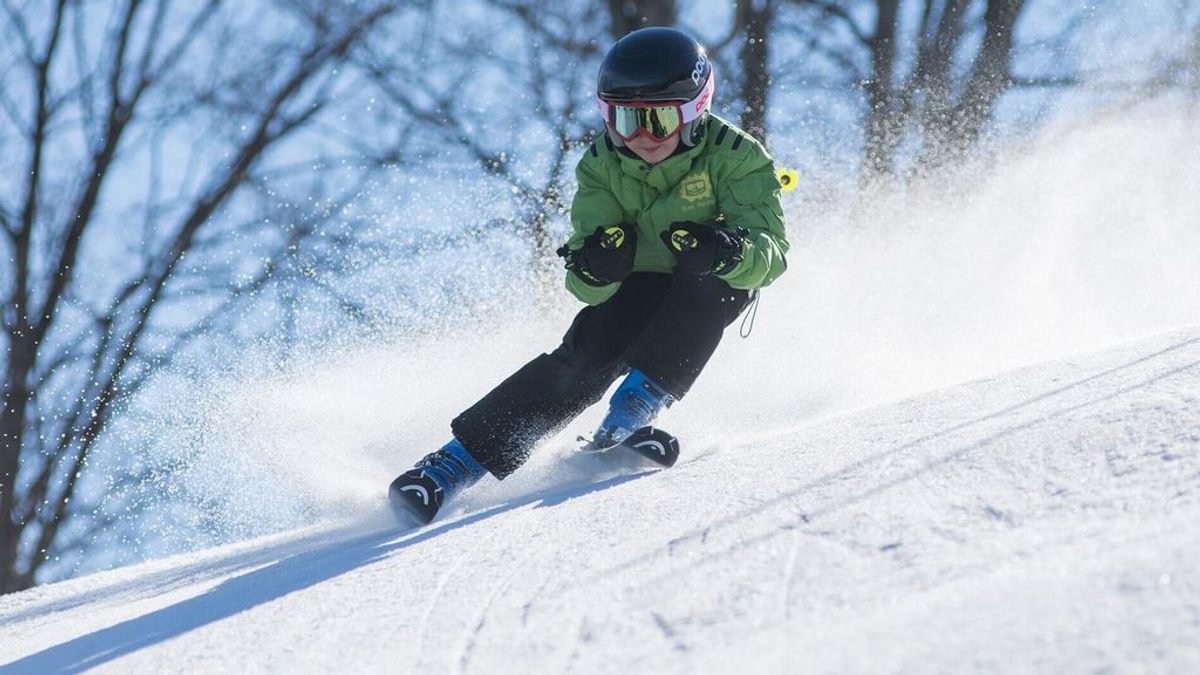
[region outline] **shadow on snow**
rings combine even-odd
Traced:
[[[456,520],[398,536],[394,529],[379,531],[346,540],[323,544],[318,548],[286,557],[264,567],[230,578],[203,594],[87,634],[20,659],[4,666],[18,672],[71,673],[93,668],[151,646],[374,563],[400,550],[416,545],[450,531],[532,504],[542,507],[555,506],[576,498],[605,490],[653,473],[644,471],[581,486],[544,491],[468,515]]]

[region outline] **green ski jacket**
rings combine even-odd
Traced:
[[[676,261],[659,236],[677,221],[691,221],[724,228],[746,228],[750,234],[744,245],[743,261],[722,277],[732,288],[755,289],[769,285],[785,271],[788,245],[780,200],[780,187],[771,158],[763,146],[740,129],[710,113],[702,143],[652,166],[615,148],[607,134],[592,144],[576,167],[578,186],[571,208],[573,232],[567,245],[575,251],[596,228],[622,224],[636,224],[637,240],[634,271],[671,272]],[[567,271],[566,287],[583,302],[594,305],[605,301],[618,290],[620,282],[598,287],[587,285],[572,272]]]

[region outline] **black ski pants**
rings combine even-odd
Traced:
[[[639,369],[678,399],[686,394],[720,342],[724,328],[735,321],[750,300],[751,292],[732,288],[719,277],[644,272],[631,274],[608,301],[581,309],[556,350],[533,359],[451,422],[454,435],[489,472],[502,480],[525,462],[534,444],[558,430],[602,397],[613,381],[633,368]]]

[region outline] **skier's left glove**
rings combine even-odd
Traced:
[[[581,248],[572,251],[566,244],[557,250],[557,255],[565,259],[565,268],[571,271],[585,283],[592,286],[602,286],[621,281],[631,273],[633,268],[637,242],[636,227],[629,225],[617,225],[608,227],[597,227],[595,231],[583,240]]]
[[[674,222],[669,229],[661,234],[662,241],[676,258],[676,272],[701,275],[710,273],[720,275],[729,274],[743,259],[743,245],[750,232],[744,228],[729,230],[692,222]]]

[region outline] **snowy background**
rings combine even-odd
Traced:
[[[27,672],[206,670],[416,670],[438,672],[730,672],[1189,672],[1200,656],[1200,318],[1200,133],[1193,91],[1129,101],[1115,82],[1136,79],[1182,38],[1168,30],[1180,4],[1121,3],[1057,50],[1022,52],[1030,67],[1066,59],[1091,85],[1053,93],[1018,91],[1003,100],[986,159],[933,180],[857,190],[853,106],[838,93],[780,85],[770,110],[771,148],[782,164],[801,169],[802,189],[784,196],[792,246],[788,273],[765,293],[749,340],[732,330],[693,393],[661,421],[681,436],[685,457],[669,472],[628,474],[572,456],[574,436],[592,429],[601,411],[589,411],[503,484],[488,478],[428,529],[401,533],[389,523],[382,490],[393,476],[446,439],[449,419],[526,360],[554,346],[577,307],[564,292],[545,294],[524,233],[510,226],[526,207],[507,184],[436,148],[373,176],[331,223],[362,226],[356,248],[314,248],[313,256],[349,255],[338,292],[354,296],[357,320],[335,311],[336,296],[265,294],[245,310],[239,330],[193,347],[114,417],[80,494],[112,522],[85,541],[53,552],[40,581],[56,582],[0,598],[0,669]],[[522,135],[507,114],[485,115],[502,82],[478,98],[485,138],[512,151],[532,182],[553,164],[543,139]],[[387,128],[382,100],[346,87],[334,96],[364,116],[330,120],[328,129]],[[1040,7],[1022,27],[1033,46],[1060,24]],[[274,195],[305,195],[304,171],[269,186]],[[723,11],[697,2],[683,17],[703,29]],[[162,468],[132,486],[112,479],[151,465]],[[281,166],[309,154],[303,142],[272,159]],[[472,9],[460,16],[467,28],[495,17]],[[140,193],[121,187],[108,199],[136,203]]]

